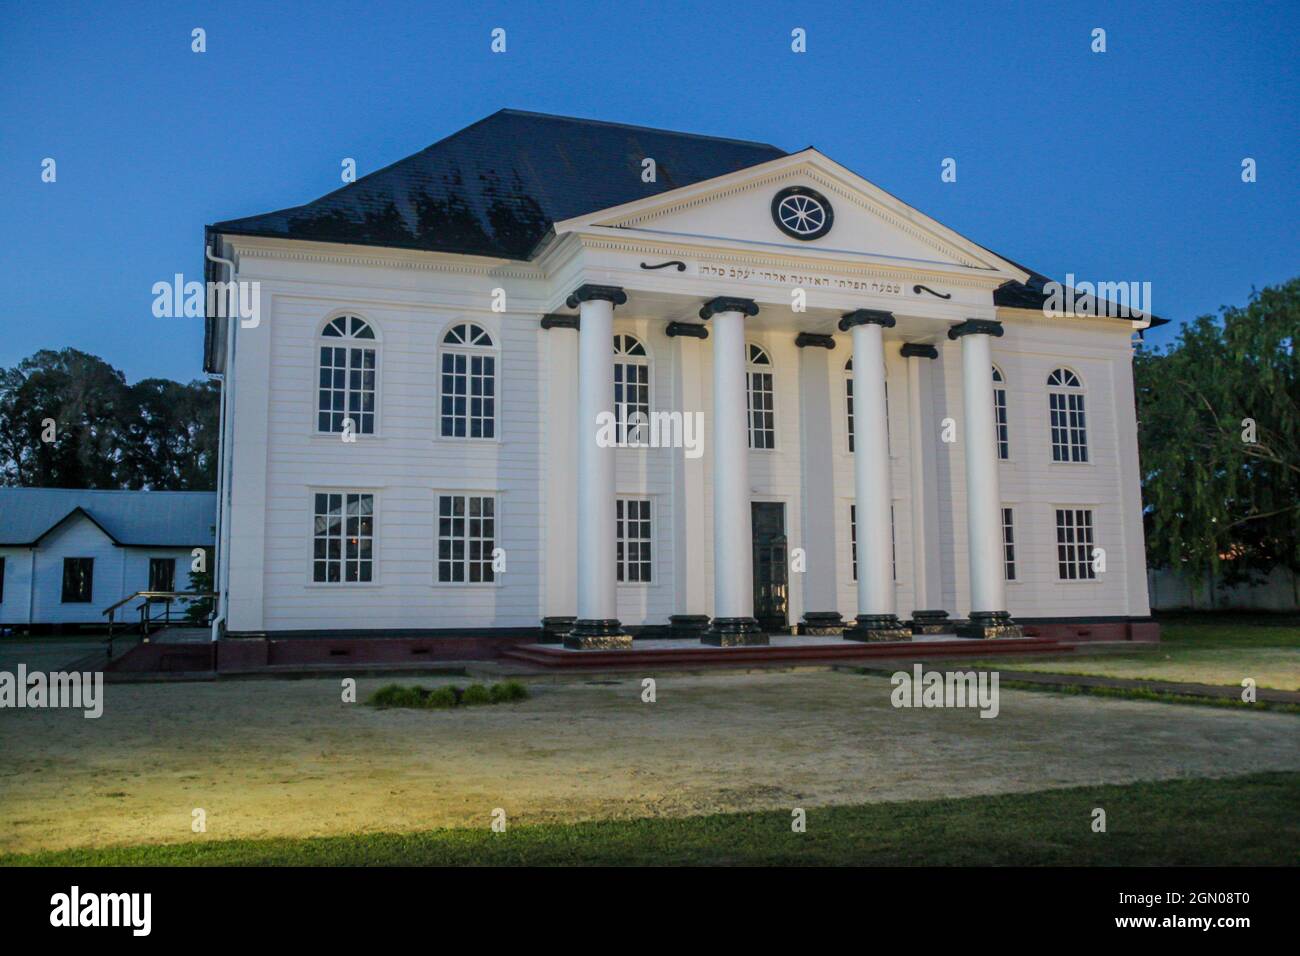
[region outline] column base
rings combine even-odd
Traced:
[[[867,642],[908,641],[912,640],[912,632],[900,622],[895,615],[858,615],[854,624],[843,632],[843,637],[848,640]]]
[[[577,618],[570,616],[553,616],[543,618],[541,643],[562,643],[566,634],[572,630]]]
[[[575,621],[573,628],[564,636],[564,646],[569,649],[592,650],[631,649],[633,642],[632,635],[624,631],[621,624],[617,619],[587,620],[580,619]]]
[[[675,639],[699,639],[709,630],[710,620],[707,615],[698,615],[683,614],[670,616],[670,636]]]
[[[798,628],[799,635],[819,636],[838,635],[843,633],[847,626],[839,612],[833,611],[811,611],[805,612]]]
[[[1022,628],[1013,622],[1008,611],[980,612],[972,611],[968,621],[958,623],[954,630],[958,637],[978,639],[1005,638],[1015,638],[1024,636]]]
[[[768,634],[762,630],[754,618],[714,618],[709,629],[701,638],[701,644],[721,647],[742,646],[762,646],[770,643]]]
[[[941,610],[916,610],[913,614],[909,625],[912,635],[930,635],[950,633],[954,630],[954,623],[949,618],[948,612]]]

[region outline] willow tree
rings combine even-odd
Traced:
[[[1278,565],[1300,572],[1300,367],[1295,346],[1300,326],[1300,282],[1300,278],[1253,293],[1245,308],[1223,307],[1219,316],[1203,316],[1183,327],[1177,341],[1164,350],[1138,350],[1135,366],[1149,564],[1177,569],[1190,576],[1213,572],[1229,582],[1249,579]]]

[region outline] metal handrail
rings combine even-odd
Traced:
[[[137,609],[140,617],[140,627],[143,640],[148,641],[149,625],[152,619],[148,610],[151,605],[162,600],[166,600],[165,623],[170,624],[170,611],[173,600],[180,598],[191,598],[195,599],[216,598],[215,592],[184,592],[143,590],[135,592],[100,612],[108,617],[108,636],[106,640],[107,656],[110,661],[113,655],[113,644],[117,610],[124,605],[138,599],[142,602]]]

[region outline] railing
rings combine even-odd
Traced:
[[[138,625],[143,642],[148,642],[151,626],[156,624],[158,628],[166,627],[172,625],[171,612],[172,603],[177,599],[185,599],[189,602],[205,599],[215,599],[215,593],[200,592],[148,591],[136,591],[102,611],[108,618],[107,656],[110,661],[113,655],[113,644],[119,609],[137,599],[142,601],[135,609],[140,617]],[[153,616],[152,609],[159,604],[164,604],[163,616],[161,621]],[[211,619],[212,609],[207,615]]]

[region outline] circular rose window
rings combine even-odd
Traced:
[[[787,235],[800,240],[812,240],[829,233],[833,222],[833,211],[829,202],[823,195],[807,187],[793,186],[781,190],[773,197],[771,211],[776,225]]]

